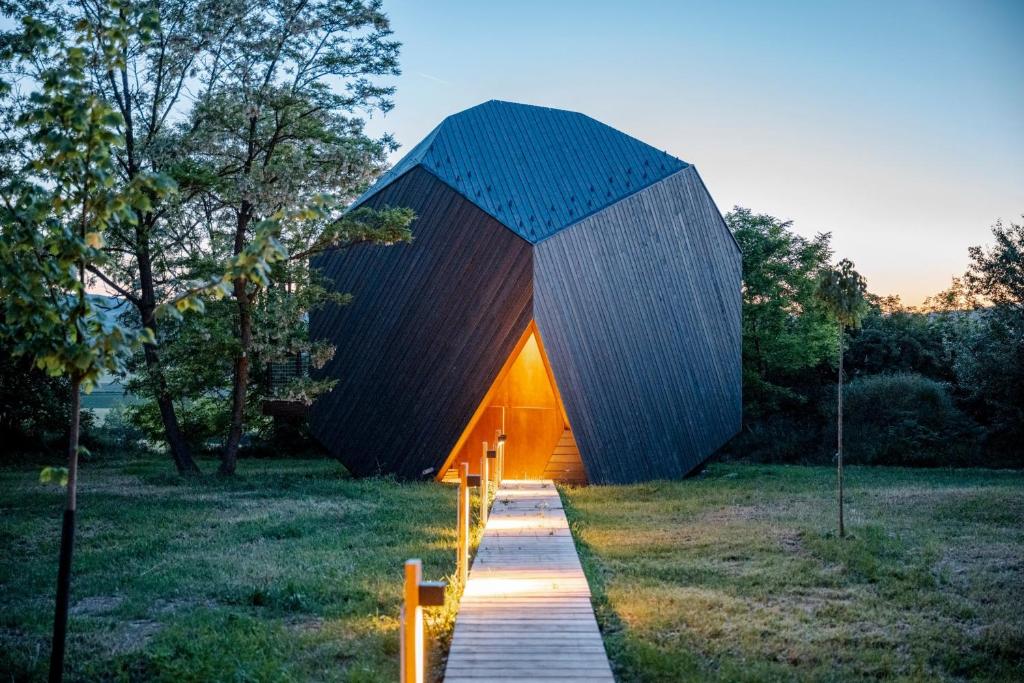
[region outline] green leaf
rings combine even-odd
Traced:
[[[65,488],[68,483],[68,469],[65,467],[46,467],[41,470],[39,480],[40,484],[56,484]]]

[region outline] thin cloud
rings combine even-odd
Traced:
[[[426,73],[420,72],[416,72],[417,75],[424,78],[428,80],[434,81],[446,85],[454,85],[450,82],[445,80]]]

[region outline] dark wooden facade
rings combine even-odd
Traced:
[[[329,338],[336,346],[334,357],[316,376],[338,379],[335,389],[314,403],[310,423],[315,436],[357,476],[391,472],[406,479],[435,475],[532,318],[532,250],[530,245],[423,169],[415,168],[368,200],[367,205],[412,206],[418,214],[413,244],[360,248],[324,255],[315,264],[339,291],[354,293],[350,305],[330,308],[310,315],[310,332],[313,338]]]
[[[440,477],[454,460],[478,448],[483,421],[492,420],[494,395],[530,333],[537,333],[563,420],[548,440],[552,451],[542,462],[543,476],[608,483],[681,476],[698,466],[740,428],[740,261],[738,249],[694,167],[579,114],[506,103],[489,103],[450,117],[357,203],[372,206],[408,206],[417,213],[412,245],[363,248],[324,255],[315,263],[339,290],[354,294],[351,305],[312,313],[311,336],[330,340],[337,346],[333,360],[317,374],[339,381],[333,391],[315,403],[310,414],[313,434],[356,475],[392,473],[404,478]],[[514,453],[514,425],[509,427],[509,452]],[[559,173],[539,173],[546,163]]]
[[[740,261],[738,249],[692,165],[549,238],[535,247],[534,313],[590,480],[622,482],[682,476],[694,468],[739,430],[741,414],[740,319]]]

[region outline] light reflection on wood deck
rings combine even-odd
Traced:
[[[591,605],[589,587],[582,570],[558,494],[552,481],[504,481],[498,492],[461,601],[444,679],[451,683],[467,681],[614,681]]]

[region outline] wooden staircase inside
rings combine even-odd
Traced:
[[[563,433],[550,458],[544,471],[543,478],[553,480],[560,483],[579,484],[586,484],[587,480],[576,442],[570,429],[566,428]]]
[[[566,427],[545,467],[543,479],[550,479],[556,482],[577,485],[584,485],[588,482],[586,476],[575,440],[570,429]],[[458,482],[459,476],[457,468],[453,466],[446,471],[442,481],[453,483]]]
[[[545,480],[575,484],[586,484],[586,474],[575,439],[535,323],[531,322],[466,426],[442,468],[441,480],[457,479],[460,463],[468,463],[470,475],[478,473],[482,444],[489,444],[492,449],[498,434],[505,434],[507,439],[503,462],[503,479],[528,481]]]

